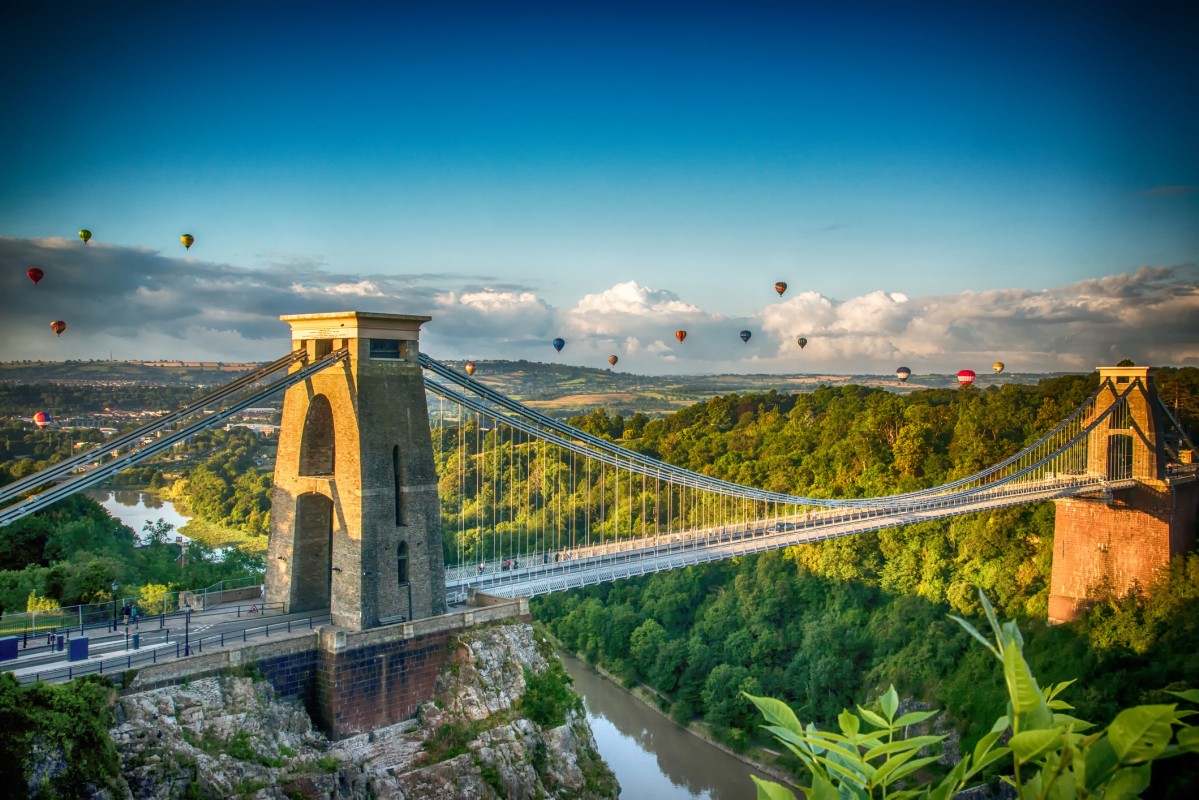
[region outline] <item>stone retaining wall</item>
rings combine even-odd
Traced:
[[[451,656],[451,644],[459,633],[472,627],[500,621],[530,621],[527,599],[521,598],[486,607],[361,631],[352,631],[330,625],[284,639],[206,653],[142,668],[130,685],[131,692],[173,685],[229,670],[253,665],[274,687],[280,696],[298,698],[325,733],[335,740],[413,718],[419,706],[432,698],[435,679]]]

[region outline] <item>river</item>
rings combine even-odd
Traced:
[[[625,800],[754,800],[757,791],[749,775],[764,776],[743,762],[687,732],[576,658],[562,656],[578,692],[583,698],[589,723],[594,733],[600,754],[616,774]],[[144,524],[161,519],[175,526],[176,531],[191,519],[177,512],[173,504],[150,493],[134,490],[100,488],[87,491],[88,496],[100,503],[110,514],[141,534]]]
[[[625,800],[652,798],[656,800],[753,800],[758,795],[750,774],[767,777],[736,758],[684,730],[616,684],[599,675],[585,663],[565,654],[563,660],[578,692],[583,698],[589,724],[593,730],[600,754],[616,774]]]
[[[178,533],[179,529],[191,519],[179,513],[170,501],[165,501],[151,493],[133,489],[92,488],[83,492],[90,498],[96,501],[107,510],[109,514],[131,528],[141,537],[145,523],[162,520],[174,526],[171,541],[177,536],[181,536],[185,544],[192,540]]]

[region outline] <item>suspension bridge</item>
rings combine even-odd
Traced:
[[[499,597],[527,597],[827,539],[1026,503],[1077,498],[1105,504],[1146,484],[1167,492],[1196,482],[1195,448],[1159,397],[1147,368],[1101,368],[1099,389],[1051,430],[993,466],[939,486],[890,496],[839,498],[792,495],[738,484],[660,461],[536,411],[417,350],[417,333],[427,317],[349,312],[283,317],[292,327],[293,352],[157,420],[0,489],[0,527],[149,458],[277,392],[286,390],[267,565],[268,598],[294,611],[331,607],[334,623],[358,630],[436,614],[476,593]],[[1073,603],[1081,598],[1076,587],[1058,593]]]

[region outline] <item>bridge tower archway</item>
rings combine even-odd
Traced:
[[[1051,621],[1072,620],[1097,599],[1097,592],[1110,591],[1120,597],[1135,586],[1149,587],[1173,556],[1194,550],[1199,489],[1193,471],[1185,475],[1170,475],[1165,436],[1171,425],[1158,399],[1152,367],[1100,367],[1101,392],[1091,420],[1115,406],[1111,414],[1088,435],[1086,472],[1123,485],[1102,498],[1069,498],[1055,500],[1055,529],[1048,616]]]
[[[293,612],[329,607],[334,625],[356,630],[445,613],[445,581],[437,484],[418,347],[420,326],[430,317],[363,312],[281,316],[290,326],[294,349],[306,349],[311,360],[345,347],[349,357],[286,390],[273,488],[270,539],[268,547],[266,600]]]

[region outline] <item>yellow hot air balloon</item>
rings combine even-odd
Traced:
[[[1000,361],[995,361],[992,366],[994,373],[998,374],[1002,373],[1005,367],[1004,363]]]
[[[184,234],[179,238],[184,245],[188,250],[193,244],[195,240],[191,234]]]
[[[65,322],[60,320],[54,320],[50,325],[51,330],[58,336],[60,336],[67,326]]]
[[[92,239],[92,234],[90,230],[85,229],[81,229],[77,232],[79,237],[86,245],[91,237]]]
[[[464,368],[469,377],[474,375],[476,371],[476,363],[467,361]]]

